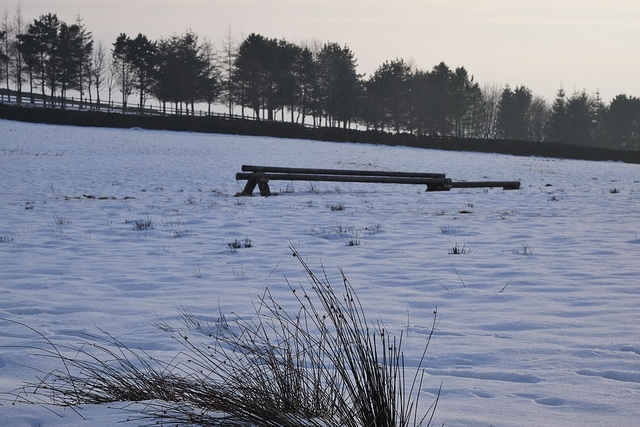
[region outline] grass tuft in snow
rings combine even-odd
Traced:
[[[532,247],[529,246],[527,242],[523,242],[520,250],[515,250],[514,253],[519,255],[528,256],[532,256],[534,251]]]
[[[73,221],[67,218],[60,217],[56,216],[54,216],[54,223],[59,226],[73,224]]]
[[[346,239],[346,245],[349,246],[358,246],[361,244],[361,240],[360,236],[361,232],[359,231],[355,231],[353,235],[350,238]]]
[[[152,219],[148,218],[143,218],[145,219],[127,220],[124,222],[128,224],[133,224],[133,227],[135,231],[144,231],[153,229]]]
[[[251,239],[247,238],[243,239],[245,240],[240,241],[237,239],[232,240],[234,241],[227,242],[227,246],[234,252],[238,249],[243,248],[251,248],[253,245]]]
[[[389,336],[379,322],[370,325],[353,287],[341,271],[341,286],[334,288],[325,272],[318,278],[292,246],[292,252],[307,273],[309,286],[288,284],[296,310],[286,311],[272,296],[268,288],[254,305],[255,315],[249,319],[236,316],[229,321],[223,313],[215,320],[203,322],[183,307],[180,313],[181,326],[176,328],[165,323],[158,325],[159,330],[172,334],[184,349],[170,361],[162,361],[141,350],[133,350],[105,331],[102,336],[89,336],[86,342],[79,344],[56,344],[42,334],[25,325],[43,340],[36,348],[40,355],[59,360],[62,368],[49,372],[40,372],[36,382],[25,385],[14,392],[16,402],[75,408],[84,404],[105,404],[115,402],[143,402],[128,410],[140,409],[129,420],[163,425],[176,424],[219,426],[291,426],[402,427],[431,425],[439,397],[422,413],[419,403],[424,374],[422,366],[436,323],[437,309],[421,355],[416,355],[417,365],[406,370],[401,337]]]
[[[460,246],[459,244],[455,243],[449,251],[448,254],[468,254],[472,253],[472,250],[468,249],[465,245]]]

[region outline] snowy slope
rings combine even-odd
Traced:
[[[38,125],[0,120],[0,317],[28,325],[55,342],[79,343],[102,328],[128,345],[170,359],[180,346],[153,325],[177,319],[180,306],[204,318],[223,312],[251,316],[252,302],[267,286],[284,306],[294,306],[285,280],[306,282],[305,274],[288,249],[291,242],[314,269],[324,266],[331,279],[338,281],[341,267],[361,298],[370,319],[380,319],[390,333],[403,333],[408,366],[415,366],[437,306],[439,324],[426,359],[427,375],[421,400],[426,410],[443,384],[435,421],[451,426],[635,425],[640,417],[640,165],[593,162],[252,137]],[[234,179],[242,164],[439,172],[457,180],[521,180],[522,190],[466,189],[426,194],[421,186],[383,184],[280,182],[271,184],[278,197],[234,198],[243,185]],[[49,371],[57,361],[36,356],[23,346],[38,342],[37,334],[12,322],[0,322],[0,393],[6,393],[39,375],[33,368]],[[86,407],[77,413],[17,404],[0,399],[0,426],[114,425],[131,414],[104,407]],[[231,250],[227,243],[251,241],[251,247]],[[136,230],[136,221],[152,223],[148,230]],[[449,254],[455,246],[466,253]]]

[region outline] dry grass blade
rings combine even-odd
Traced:
[[[221,313],[216,321],[204,322],[182,307],[180,311],[181,329],[162,322],[158,327],[173,336],[184,348],[169,362],[160,361],[143,351],[130,349],[117,339],[103,331],[101,336],[88,336],[86,342],[76,345],[57,345],[25,324],[44,341],[35,347],[41,355],[60,359],[63,369],[45,373],[37,382],[27,384],[14,392],[15,401],[67,407],[122,401],[135,415],[128,420],[162,425],[253,426],[288,426],[403,427],[431,425],[438,399],[422,414],[419,402],[424,373],[422,366],[436,323],[436,314],[422,354],[409,376],[401,346],[403,337],[389,337],[379,322],[370,328],[358,296],[342,271],[340,291],[333,289],[324,270],[319,278],[291,245],[292,253],[306,271],[310,287],[288,283],[298,307],[293,313],[283,309],[267,289],[254,305],[254,316],[248,320],[237,316],[231,320]]]

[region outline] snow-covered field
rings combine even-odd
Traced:
[[[403,344],[408,367],[416,365],[436,307],[439,321],[425,364],[427,374],[420,402],[427,408],[441,383],[442,392],[434,421],[448,426],[637,425],[640,415],[640,165],[436,151],[409,148],[220,135],[37,125],[0,120],[0,317],[28,325],[57,343],[79,343],[102,328],[130,346],[169,360],[181,346],[153,325],[163,321],[175,322],[181,306],[203,318],[222,312],[250,316],[257,296],[268,286],[279,302],[294,305],[285,279],[306,283],[305,273],[288,248],[292,243],[314,270],[323,267],[337,283],[341,267],[360,296],[370,320],[380,319],[390,333],[405,335]],[[423,186],[381,184],[280,182],[271,184],[278,197],[234,198],[244,184],[234,179],[242,164],[440,172],[456,180],[522,180],[522,190],[466,189],[425,194]],[[85,407],[76,412],[13,403],[7,394],[0,401],[0,426],[113,426],[131,414],[106,407]],[[0,394],[10,391],[43,372],[57,366],[56,361],[33,355],[27,346],[39,340],[31,330],[3,320],[0,324]],[[136,230],[136,222],[151,222],[147,230]],[[252,247],[229,248],[237,240]]]

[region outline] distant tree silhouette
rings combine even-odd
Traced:
[[[436,127],[434,123],[432,112],[433,112],[431,97],[435,89],[432,85],[431,77],[427,72],[420,70],[416,70],[412,75],[409,85],[408,103],[409,107],[408,127],[418,135],[425,135],[431,133]],[[377,108],[377,101],[374,99],[367,99],[366,111]]]
[[[377,129],[391,128],[397,133],[409,127],[408,120],[410,109],[408,104],[411,87],[412,71],[410,66],[400,58],[392,61],[387,61],[382,64],[365,84],[366,92],[366,104],[377,107],[366,109],[367,122]]]
[[[79,18],[69,26],[53,13],[44,14],[24,26],[19,5],[11,22],[7,10],[0,16],[0,80],[10,97],[12,81],[16,102],[21,103],[23,81],[28,80],[32,103],[36,102],[38,89],[44,106],[57,106],[59,93],[63,108],[70,91],[79,91],[81,107],[87,95],[91,104],[94,91],[99,105],[101,94],[106,87],[110,105],[113,91],[117,88],[121,90],[123,111],[127,109],[128,98],[136,91],[141,114],[149,97],[157,98],[166,113],[166,103],[175,104],[175,111],[194,114],[197,103],[206,103],[210,114],[215,103],[223,104],[231,115],[238,104],[244,117],[246,108],[250,109],[254,118],[305,123],[312,118],[314,126],[349,127],[354,124],[383,131],[464,138],[501,138],[540,141],[558,141],[571,144],[640,150],[640,99],[619,94],[607,106],[600,98],[581,91],[568,96],[560,89],[551,106],[524,86],[479,85],[465,67],[451,68],[443,61],[426,71],[411,66],[401,59],[383,62],[366,80],[358,73],[355,56],[348,46],[317,41],[301,45],[252,33],[237,46],[229,30],[219,53],[208,40],[200,44],[198,35],[191,31],[154,42],[141,34],[132,39],[122,32],[113,43],[110,58],[100,42],[95,50],[92,35]]]
[[[548,140],[562,142],[577,145],[594,145],[598,125],[595,100],[584,91],[580,92],[576,92],[567,100],[564,90],[560,89],[553,104],[548,124]]]
[[[276,41],[267,39],[259,34],[251,33],[240,45],[237,56],[235,60],[234,80],[237,84],[236,101],[242,108],[242,114],[244,117],[244,107],[248,107],[254,111],[254,117],[260,119],[260,112],[264,105],[265,101],[273,91],[272,71],[273,67],[272,61],[275,50]]]
[[[9,50],[11,28],[8,16],[8,12],[4,10],[0,24],[0,81],[5,80],[7,92],[9,89],[9,70],[10,58],[8,54]],[[1,98],[4,99],[4,93]]]
[[[234,93],[235,89],[235,85],[233,77],[235,60],[237,56],[237,47],[232,35],[231,29],[229,26],[222,42],[222,48],[223,50],[221,56],[223,78],[221,83],[222,85],[221,89],[224,102],[226,104],[230,117],[233,113],[235,98]]]
[[[21,6],[19,3],[15,10],[12,23],[8,23],[8,11],[3,16],[2,27],[7,33],[7,37],[5,41],[5,53],[7,56],[7,62],[5,63],[7,91],[10,89],[9,82],[11,79],[13,81],[16,94],[15,100],[19,105],[22,101],[23,76],[26,71],[22,55],[19,46],[20,42],[19,38],[25,30],[25,24],[21,10]]]
[[[133,71],[135,76],[134,85],[139,95],[139,105],[142,113],[145,104],[147,95],[154,82],[153,78],[155,73],[155,69],[157,61],[157,48],[155,42],[151,41],[144,35],[140,33],[134,39],[129,41],[129,58],[133,66]]]
[[[76,58],[79,68],[78,87],[73,89],[77,89],[80,94],[80,99],[81,107],[84,100],[86,90],[89,97],[89,102],[91,102],[91,87],[93,75],[92,70],[92,60],[94,43],[92,33],[88,31],[81,18],[77,16],[75,24],[78,29],[76,44],[76,50],[73,54]]]
[[[68,25],[61,21],[58,33],[54,46],[54,54],[57,59],[53,71],[60,86],[61,102],[62,107],[64,108],[68,90],[73,89],[77,90],[82,94],[84,86],[83,83],[84,79],[83,76],[88,59],[92,51],[92,41],[89,36],[83,33],[81,27],[76,24]]]
[[[214,57],[209,43],[199,44],[197,35],[191,31],[187,31],[181,36],[175,35],[158,43],[157,58],[158,62],[155,77],[154,95],[164,104],[168,102],[175,102],[177,111],[181,110],[180,106],[185,105],[188,114],[190,106],[193,115],[196,102],[204,101],[211,104],[216,98],[219,92],[218,73],[214,63]]]
[[[299,81],[299,74],[297,71],[298,58],[301,53],[302,49],[298,46],[284,40],[279,40],[277,46],[274,59],[275,63],[275,74],[274,78],[276,86],[274,101],[274,110],[280,110],[281,114],[281,120],[285,122],[285,109],[289,109],[291,122],[295,122],[294,113],[296,106]]]
[[[102,42],[98,42],[93,52],[89,71],[91,76],[90,80],[96,91],[96,101],[98,105],[101,102],[100,95],[107,76],[105,75],[108,71],[108,61],[106,49]],[[91,93],[91,89],[89,87],[89,93]]]
[[[57,88],[57,59],[55,51],[55,45],[60,25],[60,22],[55,14],[50,13],[41,16],[30,24],[27,29],[27,32],[18,36],[20,43],[20,49],[30,69],[31,76],[37,76],[40,87],[44,105],[46,105],[46,88],[49,87],[51,95],[51,101],[53,104],[53,97]],[[31,86],[33,90],[33,79]]]
[[[140,111],[142,113],[146,98],[154,82],[153,78],[157,59],[157,48],[155,43],[151,41],[144,35],[140,33],[133,40],[122,32],[114,44],[113,53],[114,60],[120,65],[120,86],[123,96],[123,105],[126,109],[127,99],[134,89],[138,91]]]
[[[450,80],[450,86],[449,91],[451,99],[453,131],[454,136],[459,137],[468,137],[472,130],[476,116],[478,106],[482,98],[482,93],[479,85],[474,81],[474,77],[469,75],[467,71],[464,67],[457,67],[453,73]]]
[[[566,113],[567,127],[572,131],[563,142],[578,145],[594,145],[594,136],[597,125],[594,99],[586,93],[586,90],[579,93],[575,93],[570,97],[566,107]]]
[[[130,39],[125,33],[121,33],[113,44],[112,55],[114,66],[114,70],[117,74],[117,83],[122,95],[122,106],[126,110],[128,98],[133,92],[133,65],[130,59],[129,49]]]
[[[21,34],[16,37],[16,43],[17,49],[24,63],[24,70],[29,81],[29,90],[32,105],[34,102],[34,95],[37,75],[41,64],[41,60],[38,43],[37,39],[30,34],[26,33],[25,34]]]
[[[565,92],[561,87],[558,91],[555,99],[551,108],[551,112],[547,126],[547,140],[558,142],[568,140],[571,131],[568,127],[568,122],[566,118],[567,113],[566,108],[567,101]]]
[[[530,104],[528,117],[529,119],[529,131],[527,139],[533,141],[540,142],[545,141],[546,135],[546,128],[549,118],[550,112],[548,104],[542,97],[534,96]]]
[[[503,90],[498,110],[498,115],[497,120],[499,132],[502,138],[509,139],[517,139],[524,140],[528,139],[529,133],[529,126],[528,113],[531,105],[532,95],[529,89],[522,85],[513,90],[507,85]]]
[[[7,53],[8,51],[8,42],[9,38],[6,30],[0,30],[0,81],[6,78],[7,90],[9,90],[9,57]]]
[[[212,105],[218,98],[222,90],[221,72],[217,64],[216,52],[215,51],[212,42],[206,41],[198,47],[199,53],[199,64],[201,68],[197,70],[198,74],[197,78],[198,82],[197,95],[197,100],[206,102],[208,107],[208,114],[211,114]],[[192,114],[195,107],[192,103]]]
[[[409,116],[408,121],[410,129],[420,135],[426,134],[435,135],[449,135],[453,130],[454,103],[452,87],[453,71],[442,61],[429,72],[419,70],[413,73],[410,83],[409,98]]]
[[[497,120],[499,103],[501,96],[501,86],[497,84],[484,84],[481,90],[482,96],[476,107],[477,111],[475,117],[472,137],[483,139],[494,139],[498,137],[497,132]]]
[[[294,89],[293,108],[297,111],[298,115],[295,121],[305,123],[307,115],[313,115],[314,126],[316,117],[314,113],[318,111],[318,102],[317,98],[318,88],[318,65],[314,58],[311,50],[307,47],[301,48],[297,52],[293,71],[296,84]]]
[[[612,148],[628,150],[640,150],[640,98],[623,95],[618,95],[612,100],[607,111],[605,111],[603,121],[603,132],[607,145]]]
[[[346,46],[342,47],[336,43],[326,43],[318,54],[318,101],[327,124],[332,127],[341,124],[346,128],[357,116],[359,112],[359,103],[363,90],[360,77],[356,70],[357,63],[353,52]]]

